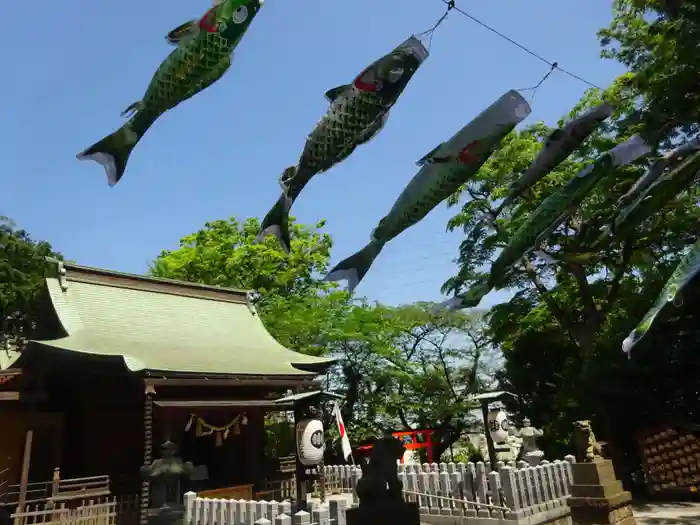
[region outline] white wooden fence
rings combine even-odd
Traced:
[[[499,464],[497,472],[490,472],[485,463],[443,463],[398,465],[398,474],[406,492],[406,500],[418,502],[422,514],[504,519],[516,519],[539,514],[551,514],[552,509],[565,508],[572,481],[571,465],[576,459],[572,456],[567,456],[564,461],[544,462],[536,467],[517,467]],[[327,494],[354,493],[356,485],[362,474],[360,467],[346,466],[325,466],[324,470]],[[508,507],[507,511],[491,507]]]
[[[200,498],[193,492],[189,492],[184,495],[185,511],[185,525],[329,525],[345,525],[345,509],[348,503],[345,498],[331,498],[326,505],[316,507],[310,512],[301,511],[293,513],[292,504],[288,501],[279,502],[275,501],[252,501],[229,499],[218,499]]]
[[[570,512],[565,500],[569,497],[572,480],[571,464],[576,460],[568,455],[564,461],[544,462],[536,467],[519,467],[498,464],[498,472],[489,472],[485,463],[455,463],[398,465],[399,479],[403,482],[406,500],[417,502],[422,516],[449,516],[478,519],[480,523],[493,521],[494,525],[506,521],[516,524],[520,522],[536,525],[565,516]],[[197,498],[195,493],[185,494],[186,516],[185,525],[345,525],[345,510],[348,504],[357,503],[355,489],[362,474],[360,468],[351,466],[324,466],[326,491],[330,496],[326,505],[313,504],[311,513],[301,512],[294,514],[290,501],[268,501],[224,500]]]

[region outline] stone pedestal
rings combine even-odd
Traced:
[[[544,452],[540,450],[536,450],[527,452],[523,456],[523,460],[527,462],[530,466],[534,467],[539,465],[544,458]]]
[[[420,521],[419,508],[417,503],[403,502],[390,502],[368,507],[359,507],[346,510],[346,521],[347,525],[387,525],[391,524],[410,525],[420,525]]]
[[[636,525],[631,506],[631,494],[623,489],[622,483],[617,480],[611,460],[598,460],[591,463],[576,463],[572,465],[573,479],[571,490],[571,496],[568,500],[568,504],[571,509],[571,517],[574,525]]]

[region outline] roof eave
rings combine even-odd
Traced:
[[[306,372],[312,373],[316,375],[321,375],[326,373],[330,367],[337,363],[340,360],[337,358],[319,358],[319,360],[314,362],[304,362],[298,363],[292,362],[291,365],[295,368],[301,371]]]

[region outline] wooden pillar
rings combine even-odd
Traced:
[[[26,433],[22,464],[19,496],[18,501],[17,512],[24,512],[27,492],[30,465],[32,448],[33,434],[33,430],[30,428]]]
[[[322,503],[326,501],[325,480],[324,462],[324,458],[322,458],[320,463],[317,466],[318,474],[317,483],[318,481],[319,494],[320,500]]]
[[[152,443],[153,423],[153,394],[156,394],[153,385],[147,384],[145,390],[143,420],[144,426],[144,453],[143,466],[149,466],[152,462],[153,447]],[[141,485],[140,518],[140,524],[145,525],[147,521],[147,510],[149,506],[150,484],[148,480],[143,480]]]
[[[295,447],[298,449],[295,451],[296,465],[296,489],[297,511],[306,510],[307,506],[307,494],[306,467],[299,461],[298,446],[297,425],[304,417],[304,411],[298,402],[294,409],[294,425]]]

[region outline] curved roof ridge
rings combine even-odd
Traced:
[[[126,287],[130,288],[135,287],[145,290],[162,293],[177,293],[184,295],[191,293],[199,296],[198,292],[206,292],[209,299],[218,300],[227,300],[238,299],[238,302],[247,302],[250,290],[224,287],[150,276],[111,270],[48,259],[55,264],[59,263],[65,271],[65,281],[88,281],[93,283],[122,288]]]
[[[35,341],[41,344],[72,351],[105,356],[121,356],[130,370],[180,373],[278,376],[313,376],[324,372],[335,360],[310,356],[285,348],[269,333],[257,314],[249,306],[245,292],[207,287],[188,288],[188,284],[177,281],[134,277],[130,275],[65,263],[58,276],[46,278],[46,285],[54,310],[67,335],[56,339]]]

